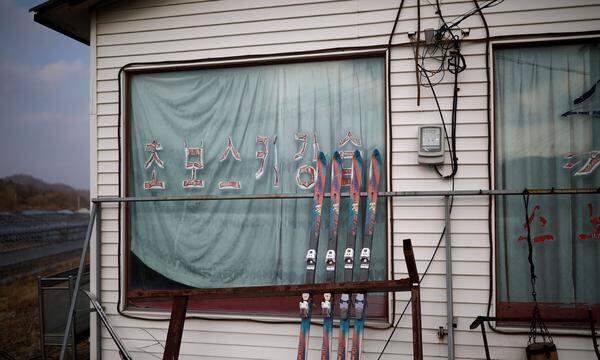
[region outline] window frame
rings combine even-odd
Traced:
[[[236,67],[345,60],[369,57],[380,57],[384,62],[384,111],[385,131],[384,136],[386,151],[384,155],[387,174],[385,191],[391,191],[392,185],[391,146],[392,142],[390,84],[390,50],[386,47],[370,47],[290,53],[284,54],[228,57],[206,60],[173,61],[163,62],[135,63],[127,64],[119,70],[118,88],[119,95],[118,135],[119,157],[119,196],[130,194],[129,184],[130,118],[130,84],[132,76],[140,74],[194,70],[217,69]],[[118,266],[118,309],[120,313],[145,318],[168,319],[170,309],[162,302],[156,302],[156,309],[142,309],[131,305],[129,299],[130,228],[128,202],[119,207],[118,228],[119,251]],[[262,314],[230,314],[226,312],[204,312],[190,308],[187,318],[198,318],[290,322],[290,316]],[[386,202],[387,217],[386,222],[386,243],[387,279],[394,279],[393,218],[393,207],[391,199],[387,197]],[[380,318],[369,321],[374,327],[388,328],[394,322],[395,293],[391,292],[384,298],[387,309],[385,319]]]
[[[497,189],[496,168],[498,161],[496,149],[496,126],[497,122],[495,84],[496,72],[495,51],[510,48],[552,46],[570,44],[596,43],[600,41],[599,34],[588,35],[558,36],[546,35],[542,36],[528,35],[518,39],[498,40],[490,41],[490,50],[488,60],[491,65],[489,69],[490,83],[489,88],[491,118],[489,138],[490,146],[490,173],[492,189]],[[498,247],[501,246],[498,234],[497,219],[496,197],[492,196],[489,206],[491,207],[490,216],[490,233],[492,249],[490,269],[494,272],[490,276],[491,293],[490,298],[490,313],[498,317],[530,317],[534,302],[508,302],[501,306],[499,294],[499,276],[500,272]],[[584,335],[589,336],[589,324],[562,322],[551,322],[546,325],[557,335]],[[582,307],[575,310],[571,309],[560,309],[546,306],[541,302],[541,311],[551,315],[547,318],[574,319],[587,318],[587,308]],[[530,323],[508,322],[496,322],[496,329],[522,331],[524,327],[528,327]],[[592,307],[596,321],[599,321],[600,306]]]

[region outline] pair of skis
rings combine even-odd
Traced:
[[[381,170],[381,156],[377,148],[371,156],[365,225],[363,244],[360,255],[360,264],[359,281],[368,281],[371,261],[371,248],[375,222],[377,199]],[[350,226],[344,252],[344,283],[353,281],[354,253],[359,223],[360,194],[363,176],[363,161],[358,149],[352,158],[352,178],[350,188],[351,205],[350,210]],[[336,150],[332,160],[330,227],[326,260],[326,281],[333,283],[335,279],[337,241],[341,195],[342,162],[340,154]],[[317,251],[324,195],[326,158],[320,151],[317,166],[317,174],[313,199],[313,217],[308,250],[306,258],[306,283],[314,283]],[[312,313],[312,295],[304,293],[300,303],[301,325],[297,360],[306,360]],[[354,328],[351,355],[351,360],[359,360],[362,353],[362,344],[366,298],[366,294],[357,294],[354,303],[356,319]],[[333,317],[332,294],[324,294],[324,300],[321,305],[324,320],[323,329],[323,342],[321,350],[321,360],[330,360],[333,329]],[[340,301],[340,328],[337,360],[346,360],[347,342],[350,325],[350,304],[351,294],[342,294]]]
[[[367,190],[367,204],[362,248],[360,254],[360,262],[359,281],[368,281],[371,263],[371,249],[376,219],[376,215],[382,160],[379,152],[376,148],[371,157]],[[353,281],[354,257],[354,251],[359,221],[360,195],[363,173],[362,175],[363,164],[358,150],[353,157],[352,170],[353,174],[350,191],[351,203],[350,215],[351,221],[350,230],[348,234],[344,255],[344,283]],[[356,294],[354,303],[355,315],[354,329],[352,339],[351,360],[359,360],[362,354],[362,348],[366,307],[366,294]],[[346,352],[350,323],[349,310],[351,294],[342,294],[340,301],[340,328],[337,360],[346,360]]]

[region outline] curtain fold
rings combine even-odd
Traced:
[[[600,119],[581,112],[577,114],[569,109],[583,107],[574,101],[585,93],[600,79],[600,45],[592,43],[572,45],[548,45],[499,49],[495,50],[496,180],[498,189],[547,188],[555,187],[568,188],[598,187],[600,183],[600,169],[590,167],[588,161],[592,162],[600,148]],[[599,227],[593,223],[593,216],[600,216],[600,197],[596,195],[562,195],[558,196],[531,196],[529,213],[534,215],[529,221],[534,239],[534,261],[536,266],[538,299],[544,302],[591,304],[600,304],[600,250]],[[498,268],[499,300],[505,302],[531,302],[527,256],[527,244],[523,238],[526,234],[523,199],[511,196],[497,199]],[[595,97],[587,97],[586,104],[598,104]]]
[[[359,148],[367,160],[375,147],[385,154],[385,91],[384,58],[377,58],[241,67],[133,75],[131,82],[130,145],[129,154],[129,196],[144,196],[206,194],[243,194],[312,193],[312,189],[300,185],[310,185],[315,149],[324,151],[329,161],[334,150],[352,151]],[[148,202],[131,204],[129,208],[131,252],[145,265],[169,279],[185,285],[204,288],[234,286],[301,283],[303,279],[312,199],[291,200]],[[386,278],[386,206],[382,200],[377,218],[373,250],[373,279]],[[338,245],[338,260],[340,264],[346,234],[348,203],[343,203]],[[318,265],[324,261],[328,227],[328,210],[323,216]],[[131,287],[146,287],[142,277],[137,277]],[[318,266],[317,281],[324,280],[324,266]],[[186,179],[192,181],[197,187],[183,187]],[[345,159],[344,166],[349,168],[351,160]],[[350,136],[354,141],[342,142]]]

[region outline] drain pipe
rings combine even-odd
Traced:
[[[446,195],[444,198],[445,216],[445,238],[446,260],[446,283],[447,313],[447,333],[448,339],[447,348],[448,360],[454,360],[454,328],[453,305],[453,296],[452,273],[451,235],[450,204],[450,197]]]

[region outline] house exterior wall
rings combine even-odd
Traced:
[[[92,195],[118,196],[118,70],[127,63],[175,60],[198,60],[245,55],[262,55],[338,48],[386,45],[400,0],[227,0],[205,1],[181,0],[132,0],[98,8],[92,20],[91,43]],[[486,197],[456,198],[452,215],[454,311],[458,326],[455,332],[456,359],[481,359],[485,357],[479,330],[469,330],[468,326],[475,317],[487,313],[489,276],[488,201]],[[413,52],[410,46],[397,45],[391,48],[391,153],[392,190],[451,190],[451,183],[440,179],[431,169],[417,164],[417,125],[440,123],[431,90],[421,87],[421,105],[417,106]],[[480,17],[476,14],[460,25],[471,30],[462,47],[469,68],[461,74],[458,108],[457,146],[460,165],[455,184],[456,189],[488,189],[487,153],[488,139],[486,104],[485,31]],[[227,321],[191,319],[186,322],[181,351],[181,358],[208,359],[292,359],[296,354],[298,326],[294,324],[270,324],[246,321]],[[600,31],[600,3],[596,0],[508,0],[502,4],[485,11],[491,37],[506,42],[543,38],[554,34]],[[101,251],[100,295],[106,310],[128,348],[139,359],[162,357],[162,347],[153,343],[166,337],[167,322],[129,319],[118,314],[118,209],[105,203],[102,213],[100,250],[93,246],[92,252]],[[412,238],[419,271],[423,272],[432,255],[444,225],[443,198],[410,198],[393,200],[394,278],[407,277],[401,246],[402,238]],[[439,250],[422,285],[423,336],[425,359],[444,359],[447,352],[446,340],[438,340],[435,331],[446,323],[445,254]],[[489,333],[492,357],[500,359],[523,359],[527,337]],[[392,338],[383,359],[412,359],[410,309]],[[554,336],[561,359],[589,359],[593,358],[591,338]],[[407,33],[417,30],[417,0],[405,0],[393,41],[397,44],[408,44]],[[367,329],[365,335],[365,359],[376,359],[391,330]],[[447,119],[452,107],[452,76],[447,76],[436,90]],[[472,1],[447,0],[442,2],[444,17],[452,18],[472,8]],[[421,29],[438,27],[438,18],[429,2],[421,1]],[[104,331],[100,341],[103,359],[117,359],[116,346]],[[310,344],[310,358],[316,358],[321,344],[320,327],[315,326]],[[405,306],[409,295],[398,292],[395,305],[396,318]]]

